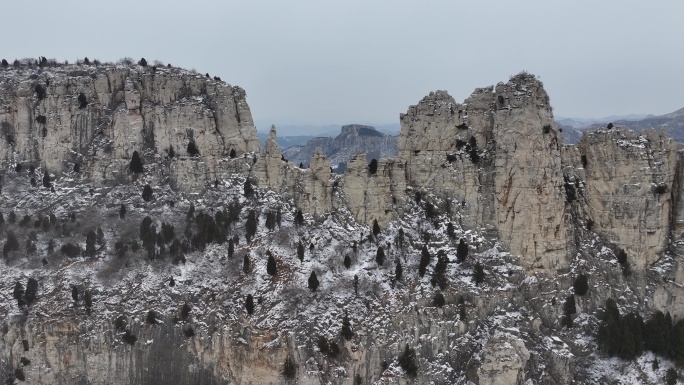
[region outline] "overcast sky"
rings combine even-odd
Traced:
[[[643,113],[664,114],[684,107],[684,1],[603,0],[599,1],[510,1],[400,0],[382,1],[360,0],[186,1],[168,0],[157,2],[136,0],[98,1],[51,0],[17,1],[3,3],[1,57],[9,59],[42,56],[72,61],[85,56],[111,62],[126,56],[161,61],[211,74],[246,89],[255,122],[280,124],[397,123],[400,114],[432,90],[445,89],[460,102],[476,88],[508,80],[509,76],[524,70],[539,76],[548,91],[556,115],[575,117],[599,117],[616,114]]]

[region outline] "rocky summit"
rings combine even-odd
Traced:
[[[353,153],[343,174],[332,173],[329,146],[352,149],[364,138],[390,139],[367,126],[344,126],[340,136],[306,152],[306,162],[288,161],[277,143],[276,126],[261,147],[244,91],[215,78],[173,67],[140,63],[58,65],[41,61],[0,66],[0,231],[4,257],[0,265],[1,377],[9,383],[64,384],[526,384],[659,384],[677,374],[684,357],[684,271],[678,262],[684,254],[684,169],[679,145],[660,131],[633,132],[617,126],[584,133],[578,145],[564,145],[544,86],[533,74],[521,73],[493,86],[477,89],[463,102],[456,102],[446,91],[434,91],[401,113],[396,155]]]

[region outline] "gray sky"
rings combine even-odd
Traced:
[[[111,62],[125,56],[157,60],[215,75],[232,84],[245,88],[255,121],[261,124],[397,123],[400,114],[432,90],[445,89],[460,102],[476,88],[508,80],[509,76],[524,70],[539,76],[545,85],[556,115],[575,117],[598,117],[615,114],[642,113],[664,114],[684,107],[684,1],[603,0],[599,1],[511,0],[470,1],[438,0],[369,0],[175,1],[118,0],[114,1],[37,0],[8,2],[2,6],[4,39],[0,47],[0,57],[9,59],[42,56],[72,61],[85,56]]]

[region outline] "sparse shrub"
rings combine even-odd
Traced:
[[[667,185],[663,183],[657,185],[654,190],[655,194],[660,195],[665,194],[667,191]]]
[[[678,376],[677,370],[673,368],[669,368],[666,373],[665,377],[665,381],[667,385],[675,385],[677,384]]]
[[[175,151],[173,147],[174,146],[170,146],[167,153],[169,159],[171,159],[175,158]]]
[[[39,84],[34,87],[34,90],[36,94],[36,96],[39,101],[44,99],[46,95],[46,91],[44,87],[41,85]]]
[[[319,282],[316,275],[315,271],[312,271],[312,272],[308,280],[308,288],[313,292],[315,292],[319,286]]]
[[[369,174],[371,175],[375,175],[377,172],[378,167],[378,163],[377,159],[372,159],[368,166]]]
[[[130,330],[126,330],[123,336],[122,335],[122,340],[128,344],[132,346],[134,345],[137,340],[137,337],[130,332]]]
[[[230,158],[232,159],[236,158],[237,155],[235,149],[231,149],[229,155]]]
[[[409,377],[416,377],[418,368],[416,362],[415,354],[415,350],[411,348],[407,344],[402,354],[398,358],[398,362],[401,367],[406,373]]]
[[[619,264],[624,265],[627,263],[627,256],[626,252],[622,249],[618,249],[617,254],[616,252],[616,257]]]
[[[188,144],[187,149],[188,154],[192,157],[196,157],[200,155],[200,153],[194,141],[190,141]]]
[[[551,129],[551,125],[544,125],[543,128],[543,132],[544,134],[548,134],[549,133]]]
[[[153,325],[158,323],[157,319],[158,317],[157,312],[153,310],[149,310],[146,317],[146,322]]]
[[[20,360],[21,365],[23,366],[27,366],[31,364],[31,360],[26,358],[27,357],[21,357]]]
[[[80,247],[76,244],[68,243],[66,243],[61,246],[60,250],[62,254],[70,258],[74,258],[80,255],[81,251]]]
[[[17,380],[21,381],[25,381],[26,379],[25,374],[22,368],[16,368],[14,371],[14,376]],[[13,381],[12,382],[13,384]]]
[[[77,99],[79,104],[79,109],[84,109],[87,107],[88,103],[87,98],[84,93],[80,93]]]
[[[195,336],[195,332],[193,328],[190,326],[188,326],[184,331],[184,333],[187,338],[191,338]]]
[[[589,288],[588,285],[588,279],[586,275],[582,274],[580,274],[574,281],[573,286],[575,294],[580,295],[578,296],[583,296],[587,293]]]

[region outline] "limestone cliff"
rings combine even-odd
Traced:
[[[623,315],[632,310],[648,318],[656,310],[669,311],[676,321],[684,316],[683,172],[681,153],[671,140],[655,130],[639,134],[618,127],[585,134],[577,146],[563,146],[545,90],[534,76],[523,73],[495,86],[478,89],[461,104],[442,90],[430,94],[402,114],[397,156],[371,163],[365,154],[355,154],[343,175],[334,175],[322,149],[315,150],[304,168],[283,158],[274,126],[261,150],[243,90],[184,70],[123,65],[0,69],[1,178],[0,207],[4,262],[0,263],[0,347],[0,375],[6,380],[50,384],[277,384],[289,381],[304,384],[536,384],[629,382],[634,371],[644,383],[655,383],[644,360],[617,364],[600,353],[595,338],[605,300],[613,297]],[[145,171],[136,176],[128,168],[134,150],[142,155]],[[417,378],[401,366],[406,345],[411,348]],[[573,284],[580,273],[590,278],[585,294]],[[140,191],[151,184],[154,196],[145,200]],[[662,357],[660,375],[674,363]],[[49,189],[36,182],[47,171]],[[629,261],[617,263],[621,249]],[[379,232],[369,226],[378,220]]]
[[[244,153],[258,151],[259,143],[243,90],[198,74],[174,68],[127,65],[80,65],[82,66],[30,67],[8,68],[0,71],[0,121],[3,139],[0,143],[0,161],[5,167],[18,165],[40,167],[57,176],[70,172],[76,164],[82,165],[81,171],[89,180],[112,185],[128,180],[128,166],[134,151],[138,151],[147,163],[159,163],[162,167],[148,170],[161,182],[169,181],[185,189],[201,189],[231,168],[223,161],[231,155],[240,156]],[[192,142],[202,159],[195,159],[187,150]],[[169,151],[176,155],[171,161]]]

